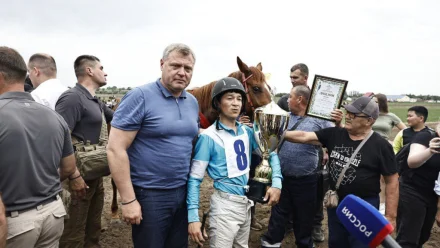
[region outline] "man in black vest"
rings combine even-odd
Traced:
[[[396,136],[393,143],[393,148],[396,155],[406,144],[410,143],[415,135],[416,134],[421,131],[426,131],[431,129],[425,125],[425,123],[428,117],[428,111],[426,107],[422,106],[414,106],[408,109],[407,120],[409,128],[404,129],[399,132]]]

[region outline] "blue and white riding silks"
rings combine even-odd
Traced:
[[[194,157],[191,164],[190,176],[188,182],[188,193],[187,197],[188,213],[188,218],[189,222],[196,222],[200,220],[198,214],[200,185],[203,179],[206,169],[208,174],[214,181],[214,188],[227,193],[245,196],[247,183],[248,184],[251,153],[259,147],[255,140],[253,130],[245,125],[236,122],[237,128],[237,134],[231,129],[219,122],[219,126],[222,130],[216,130],[216,123],[213,124],[199,135],[195,148]],[[282,176],[279,162],[271,164],[272,170],[272,187],[281,188],[281,184]]]

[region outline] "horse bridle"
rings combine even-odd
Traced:
[[[245,75],[246,74],[242,73],[242,83],[244,86],[247,99],[248,103],[251,107],[253,113],[255,110],[255,109],[249,95],[249,91],[248,86],[246,82],[249,79],[254,75],[252,74],[251,74],[247,77],[245,79]]]
[[[242,83],[244,86],[248,103],[251,107],[253,113],[255,111],[255,107],[254,107],[249,95],[249,91],[247,83],[247,80],[251,78],[254,75],[252,74],[251,74],[247,77],[245,79],[245,75],[242,71]],[[270,90],[270,86],[267,83],[266,81],[265,83],[268,87]]]

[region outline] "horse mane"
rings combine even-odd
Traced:
[[[252,79],[253,79],[259,82],[263,82],[265,81],[265,77],[264,73],[257,69],[256,67],[252,66],[250,67],[249,68],[250,72],[252,75]],[[243,83],[243,72],[239,71],[237,71],[232,73],[228,76],[231,77],[235,78],[238,80]],[[248,77],[251,74],[247,75],[245,72],[244,76],[245,74],[244,78]]]

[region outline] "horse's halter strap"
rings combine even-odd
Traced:
[[[254,75],[252,74],[251,74],[247,77],[245,79],[245,75],[246,74],[242,73],[242,84],[244,84],[244,86],[247,97],[248,104],[251,106],[253,113],[255,110],[255,109],[249,95],[248,85],[247,85],[246,81],[252,77]]]

